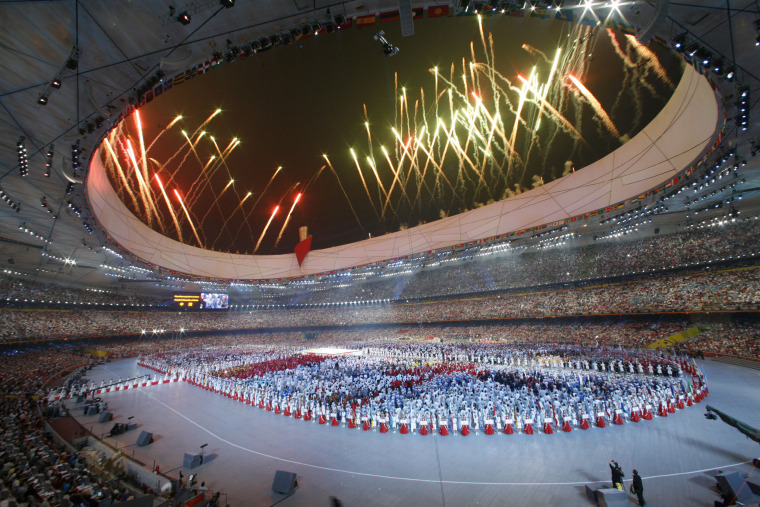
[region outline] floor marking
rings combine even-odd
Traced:
[[[607,482],[607,481],[540,482],[485,482],[424,479],[392,476],[353,471],[311,464],[275,456],[248,448],[230,441],[222,437],[186,416],[177,410],[158,399],[144,390],[137,390],[179,416],[222,442],[246,452],[295,465],[328,471],[374,478],[427,483],[440,483],[456,485],[501,486],[557,486],[580,485]],[[643,477],[643,480],[690,475],[718,469],[729,468],[743,465],[753,462],[749,460],[743,462],[691,471]]]

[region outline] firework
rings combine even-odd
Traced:
[[[604,126],[616,137],[620,137],[620,134],[607,113],[599,102],[589,90],[574,76],[571,74],[567,76],[571,82],[576,86],[592,107]]]
[[[199,244],[201,248],[204,248],[203,243],[200,238],[198,234],[197,230],[183,201],[181,196],[177,190],[178,189],[174,189],[174,193],[181,206],[190,225],[195,237]]]
[[[296,205],[300,199],[303,193],[298,193],[288,213],[275,242],[275,247],[278,245],[287,226],[290,220],[292,214]]]
[[[183,242],[182,231],[170,200],[167,194],[159,176],[156,172],[155,178],[159,185],[159,187],[167,205],[169,211],[177,232],[180,242]]]
[[[449,65],[430,68],[430,82],[413,87],[400,86],[398,73],[389,87],[393,107],[391,124],[373,128],[366,103],[360,112],[364,125],[343,158],[323,156],[325,163],[307,179],[300,193],[296,195],[273,244],[278,247],[301,197],[326,168],[331,172],[357,224],[363,225],[355,203],[365,198],[382,228],[431,219],[425,214],[432,208],[445,217],[542,183],[547,174],[525,172],[537,164],[536,156],[546,161],[555,138],[570,140],[570,151],[589,147],[576,126],[582,124],[590,109],[578,106],[588,102],[595,118],[618,140],[624,139],[608,113],[582,81],[588,70],[592,31],[588,26],[571,27],[567,45],[556,49],[551,59],[547,53],[526,43],[522,47],[533,60],[533,67],[510,74],[497,71],[493,35],[484,31],[482,19],[478,16],[477,35],[468,48],[468,56]],[[168,195],[170,187],[186,188],[183,199],[175,188],[174,193],[200,247],[203,240],[213,248],[224,237],[235,242],[246,227],[253,238],[265,216],[255,211],[262,198],[270,197],[273,180],[290,176],[281,166],[274,171],[261,191],[257,188],[243,194],[229,155],[242,143],[237,137],[221,144],[211,133],[212,121],[222,113],[218,108],[199,125],[190,127],[180,115],[173,119],[151,140],[145,138],[140,114],[114,129],[104,140],[104,160],[120,194],[147,224],[165,233],[175,230],[182,242],[181,215]],[[619,41],[610,33],[613,50],[624,66],[626,79],[636,90],[653,89],[651,83],[640,82],[649,73],[671,88],[672,84],[655,54],[630,36]],[[177,149],[162,160],[151,151],[159,138],[178,137]],[[259,250],[284,198],[291,198],[294,185],[282,196],[261,231],[253,251]],[[352,178],[362,189],[351,193],[346,178]],[[190,182],[182,175],[194,172],[198,176]],[[125,127],[137,129],[132,137],[125,134]],[[609,110],[614,113],[623,91]],[[149,170],[157,184],[150,186]]]
[[[279,205],[275,207],[260,236],[253,251],[254,254],[258,249],[264,237],[276,214],[279,209]]]

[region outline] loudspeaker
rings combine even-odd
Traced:
[[[183,468],[188,469],[194,469],[202,464],[202,460],[200,455],[195,454],[191,454],[185,453],[183,460]]]
[[[739,472],[720,472],[715,476],[720,490],[728,497],[733,498],[739,503],[743,505],[756,502],[754,493],[750,487],[750,483],[746,483],[747,475]]]
[[[153,436],[151,432],[142,431],[138,437],[136,443],[137,447],[142,447],[147,445],[151,443],[153,440],[152,436]]]
[[[110,436],[113,436],[121,434],[125,431],[125,427],[123,424],[119,423],[115,423],[111,429],[109,433]]]
[[[84,415],[89,416],[98,414],[98,410],[97,406],[91,405],[90,405],[85,408],[85,412]]]
[[[275,474],[272,486],[272,491],[281,494],[292,494],[297,485],[296,474],[294,473],[278,470]]]
[[[104,412],[100,414],[98,421],[100,423],[109,422],[112,418],[112,413],[108,412]]]

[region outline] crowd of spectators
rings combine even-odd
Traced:
[[[138,306],[143,307],[156,305],[158,301],[154,298],[129,294],[122,291],[65,286],[45,283],[29,279],[29,277],[21,273],[7,272],[0,272],[0,300],[10,303],[22,301],[48,304],[52,305],[79,304],[118,306]]]
[[[494,320],[540,319],[560,317],[649,314],[656,323],[658,313],[734,311],[757,312],[760,308],[760,267],[749,260],[760,251],[760,226],[755,219],[726,222],[720,226],[630,240],[606,240],[572,248],[566,245],[542,249],[536,244],[490,254],[496,247],[470,248],[466,253],[445,255],[432,254],[416,263],[410,273],[383,277],[379,271],[368,281],[345,279],[341,289],[317,290],[301,289],[301,296],[293,297],[293,289],[288,289],[290,303],[321,303],[313,306],[294,304],[253,308],[238,304],[230,311],[169,311],[107,310],[95,307],[56,310],[0,308],[0,344],[26,341],[143,335],[148,342],[157,338],[200,332],[268,332],[272,340],[281,331],[328,327],[377,325],[405,327],[465,322],[468,326],[448,329],[471,339],[478,331],[478,321],[490,321],[485,335],[493,336]],[[42,284],[7,273],[0,275],[0,289],[5,300],[18,297],[54,300],[87,300],[92,303],[149,304],[154,300]],[[756,324],[739,325],[717,327],[697,340],[702,350],[757,358],[759,354],[753,343]],[[646,345],[646,334],[619,337],[623,344]],[[520,325],[507,325],[507,335],[496,338],[506,340]],[[345,301],[391,300],[371,304],[345,303]],[[722,265],[704,265],[718,260]]]
[[[576,236],[570,243],[546,248],[537,242],[501,249],[497,246],[476,247],[465,252],[431,257],[418,262],[402,263],[393,268],[374,269],[376,276],[365,277],[364,270],[356,270],[353,275],[330,278],[334,282],[314,284],[311,289],[303,288],[296,297],[288,290],[271,291],[269,296],[275,304],[321,304],[345,301],[396,300],[460,294],[477,294],[482,292],[613,277],[634,273],[647,272],[760,254],[760,222],[753,218],[733,222],[729,220],[717,227],[686,229],[676,233],[636,238],[611,238],[599,242],[585,236]],[[262,304],[256,295],[247,300],[242,300],[242,304]],[[233,303],[240,304],[242,295],[231,299]],[[395,269],[400,273],[389,276]]]
[[[0,383],[2,390],[0,401],[0,419],[2,423],[2,433],[0,437],[0,502],[4,505],[50,506],[82,506],[99,505],[106,500],[111,504],[133,499],[132,492],[115,482],[91,472],[82,456],[53,438],[52,434],[47,431],[41,416],[46,397],[45,382],[58,373],[86,363],[90,361],[69,345],[21,351],[6,350],[0,357]]]
[[[293,308],[203,312],[184,311],[160,312],[78,310],[34,310],[0,309],[0,339],[7,341],[39,340],[101,336],[136,335],[170,335],[200,331],[256,330],[267,329],[298,328],[313,326],[350,326],[380,324],[427,324],[432,323],[527,318],[629,314],[648,314],[715,311],[756,311],[760,302],[760,267],[686,274],[664,274],[627,281],[596,285],[572,286],[568,288],[510,292],[492,296],[413,302],[309,308]]]
[[[360,348],[368,344],[395,343],[399,341],[437,343],[442,341],[450,343],[541,344],[549,343],[632,348],[641,348],[699,325],[688,318],[669,320],[629,320],[594,322],[581,318],[565,319],[539,319],[516,322],[477,324],[462,326],[395,326],[371,329],[341,328],[326,329],[307,339],[302,331],[283,331],[226,333],[222,332],[200,336],[172,335],[151,335],[134,339],[114,338],[87,339],[85,346],[105,352],[115,357],[133,357],[138,355],[205,348],[260,346],[265,345],[275,347],[289,345],[300,348],[318,348],[327,344],[347,348]],[[760,332],[760,325],[748,323],[734,326],[718,323],[703,322],[700,327],[711,330],[679,346],[694,351],[715,352],[747,357],[760,358],[760,350],[755,346],[742,351],[740,347]],[[712,338],[717,340],[713,346],[707,345]],[[728,343],[736,344],[729,348]]]
[[[239,286],[230,286],[230,303],[236,307],[251,305],[316,305],[341,302],[385,300],[400,301],[443,296],[482,294],[487,292],[611,278],[638,273],[661,272],[668,269],[726,260],[746,259],[760,254],[760,220],[749,217],[739,220],[729,219],[714,227],[689,228],[684,224],[675,233],[594,240],[593,235],[579,233],[555,246],[525,237],[513,240],[512,244],[476,245],[465,250],[432,253],[381,265],[355,269],[340,273],[275,284],[249,284],[247,292]],[[167,294],[139,295],[127,293],[124,287],[108,289],[67,287],[35,281],[20,273],[0,272],[0,299],[11,305],[32,301],[60,308],[66,303],[104,307],[122,306],[157,307],[167,299]]]
[[[0,499],[33,505],[90,505],[91,501],[110,499],[111,503],[129,499],[132,493],[110,480],[97,476],[89,470],[81,455],[60,446],[46,431],[38,410],[47,393],[45,383],[52,376],[92,360],[82,353],[85,347],[92,347],[121,357],[182,351],[195,354],[199,351],[227,349],[245,351],[246,345],[293,350],[331,345],[359,349],[371,348],[377,356],[390,347],[395,350],[400,346],[410,358],[440,355],[447,361],[488,362],[505,344],[526,354],[542,354],[553,347],[581,347],[585,354],[603,354],[595,359],[605,361],[605,354],[631,347],[640,351],[627,353],[649,357],[651,353],[640,350],[647,344],[693,326],[689,320],[669,320],[588,322],[581,318],[570,319],[538,319],[516,323],[478,324],[463,326],[440,325],[435,327],[399,326],[377,329],[336,328],[322,331],[308,339],[299,331],[281,331],[231,334],[223,333],[209,336],[155,335],[129,339],[115,338],[84,341],[20,350],[6,349],[0,356],[0,383],[3,387],[0,409],[3,431],[0,435],[0,453],[3,463],[0,473]],[[760,326],[748,322],[735,324],[717,323],[684,345],[693,350],[760,356],[757,344]]]
[[[739,322],[735,323],[718,323],[712,325],[706,330],[684,344],[684,348],[694,353],[709,353],[747,358],[760,359],[760,326],[750,322]]]

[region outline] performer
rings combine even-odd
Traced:
[[[622,490],[623,488],[623,481],[624,473],[622,469],[616,461],[612,460],[609,464],[611,471],[611,475],[613,487]]]
[[[633,482],[631,488],[631,492],[637,495],[638,502],[640,506],[644,506],[646,504],[643,495],[643,483],[641,478],[636,469],[633,469]]]

